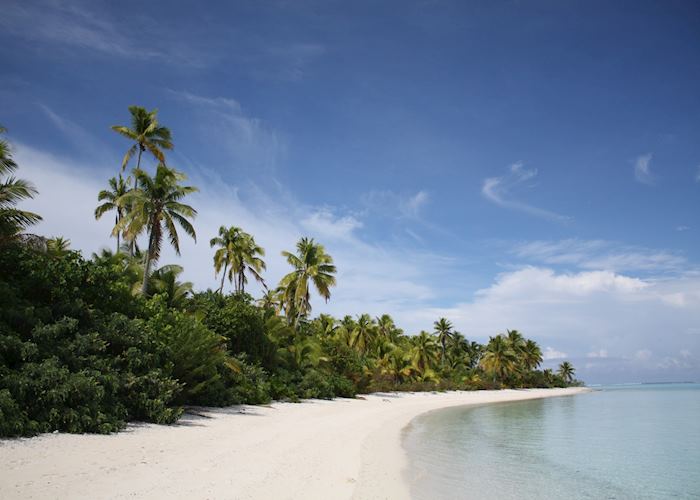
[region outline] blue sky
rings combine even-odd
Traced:
[[[9,129],[23,175],[36,183],[42,194],[29,205],[46,216],[37,233],[65,235],[87,255],[110,242],[108,221],[92,221],[96,192],[115,171],[128,144],[108,128],[128,121],[128,104],[159,108],[160,121],[172,129],[176,147],[168,163],[186,172],[202,192],[192,200],[198,211],[199,244],[186,244],[181,260],[188,277],[201,289],[215,284],[207,242],[220,224],[241,225],[268,249],[268,281],[275,282],[286,270],[278,251],[291,248],[300,235],[310,234],[325,244],[340,266],[339,284],[329,305],[318,302],[314,312],[391,314],[411,332],[429,328],[438,315],[448,316],[466,336],[482,341],[505,328],[517,328],[542,343],[550,365],[571,358],[588,381],[700,379],[700,91],[700,8],[696,2],[436,2],[329,2],[295,1],[198,3],[134,2],[5,2],[0,20],[0,121]]]

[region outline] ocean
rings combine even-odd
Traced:
[[[700,384],[643,384],[636,385],[596,387],[591,393],[519,402],[444,409],[418,416],[405,430],[403,443],[411,463],[407,475],[413,499],[457,499],[700,499]]]

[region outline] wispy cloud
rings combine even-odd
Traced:
[[[305,78],[312,64],[327,52],[326,46],[318,43],[302,42],[292,42],[280,44],[268,45],[261,44],[261,47],[255,48],[245,55],[238,55],[236,58],[241,60],[245,65],[250,66],[250,74],[254,77],[266,80],[279,80],[291,82],[298,82]]]
[[[37,103],[37,105],[56,128],[73,147],[78,154],[94,158],[98,158],[104,155],[108,148],[105,144],[98,140],[92,133],[88,132],[85,128],[57,113],[50,107],[42,103]]]
[[[698,165],[695,177],[695,181],[698,182],[700,182],[700,165]]]
[[[50,48],[66,47],[105,54],[111,56],[139,60],[151,60],[158,59],[168,62],[191,66],[203,66],[209,57],[206,53],[195,53],[190,46],[182,44],[177,38],[172,38],[162,31],[159,23],[154,20],[144,18],[142,13],[130,17],[130,23],[120,22],[94,10],[94,4],[87,2],[71,2],[40,1],[36,2],[9,2],[3,5],[0,26],[4,32],[35,42],[50,44]]]
[[[675,230],[679,232],[684,232],[689,230],[691,228],[688,226],[684,225],[680,225],[676,227]]]
[[[523,162],[516,162],[509,167],[509,171],[507,175],[499,177],[493,177],[485,179],[482,186],[482,194],[490,201],[502,207],[520,211],[533,216],[560,222],[566,222],[571,220],[571,217],[566,216],[525,203],[511,199],[512,192],[519,187],[524,185],[538,175],[537,169],[526,169]]]
[[[644,155],[640,155],[635,161],[634,169],[634,173],[636,181],[645,184],[649,185],[653,185],[655,179],[652,173],[651,168],[651,164],[653,155],[650,153]]]
[[[555,241],[535,241],[523,243],[515,246],[510,252],[514,255],[532,262],[552,265],[573,266],[584,269],[619,271],[680,271],[688,264],[686,258],[670,251],[650,249],[644,247],[625,245],[603,240],[590,240],[566,239]]]
[[[227,162],[229,167],[239,172],[273,172],[286,151],[286,144],[282,135],[275,129],[260,119],[246,114],[237,100],[229,97],[209,97],[182,90],[169,90],[168,95],[186,105],[183,109],[194,117],[193,126],[202,144],[216,144],[216,149],[208,147],[201,150],[201,157],[211,163]]]
[[[430,197],[427,191],[421,190],[413,194],[398,193],[390,190],[372,190],[362,196],[362,202],[365,207],[371,211],[392,217],[404,219],[415,219],[419,217],[423,208],[429,203]]]

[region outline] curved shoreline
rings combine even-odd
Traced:
[[[465,406],[477,406],[487,404],[520,401],[552,397],[567,396],[590,392],[588,387],[560,389],[533,389],[465,392],[458,391],[436,394],[443,398],[424,401],[417,400],[396,420],[392,420],[373,432],[367,439],[363,451],[360,481],[353,495],[355,499],[397,499],[410,498],[409,483],[406,477],[408,470],[408,457],[403,446],[403,433],[415,418],[426,413],[452,407]]]
[[[401,441],[402,430],[418,415],[441,408],[576,394],[589,390],[584,388],[463,392],[374,394],[351,400],[309,401],[300,404],[277,403],[267,406],[248,406],[201,410],[188,414],[176,425],[131,424],[124,432],[112,435],[47,434],[32,439],[0,440],[0,498],[287,498],[322,499],[335,498],[408,498],[408,485],[403,476],[407,460]]]

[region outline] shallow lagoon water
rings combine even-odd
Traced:
[[[670,498],[700,499],[700,384],[656,384],[646,385],[601,387],[590,393],[573,396],[479,406],[451,408],[428,413],[415,419],[405,431],[404,440],[410,463],[408,474],[412,497],[422,499],[662,499]]]

